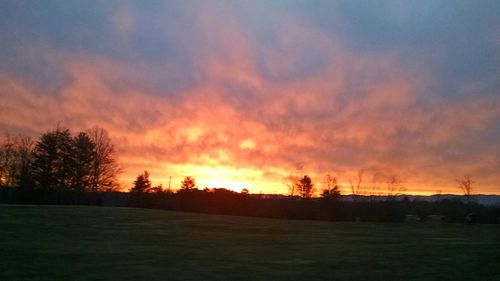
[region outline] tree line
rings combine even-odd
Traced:
[[[371,183],[365,184],[364,180],[365,170],[359,170],[355,178],[348,181],[352,199],[355,200],[360,200],[367,197],[382,197],[391,200],[403,194],[406,188],[402,179],[396,175],[392,174],[384,174],[380,172],[373,173]],[[337,197],[341,195],[342,188],[337,177],[327,173],[319,184],[314,183],[311,177],[305,173],[302,165],[298,164],[293,172],[286,177],[285,183],[288,188],[288,195],[293,196],[298,196],[302,198],[310,198],[316,195],[323,197]]]
[[[206,188],[200,189],[196,184],[196,180],[190,176],[185,177],[178,190],[174,192],[169,189],[165,189],[160,185],[154,187],[149,179],[149,172],[145,171],[138,175],[128,193],[130,197],[122,198],[121,203],[130,206],[219,214],[252,216],[291,219],[331,220],[336,221],[380,221],[389,222],[416,221],[433,223],[440,222],[465,222],[500,223],[500,206],[484,206],[472,201],[470,193],[464,195],[464,200],[458,197],[441,199],[436,202],[428,202],[412,200],[398,192],[402,190],[402,183],[398,178],[388,177],[383,197],[361,193],[361,177],[356,181],[355,186],[360,192],[346,196],[342,196],[337,177],[327,174],[322,182],[316,187],[310,176],[302,173],[294,173],[288,180],[289,188],[294,190],[295,195],[272,195],[250,194],[247,189],[243,189],[240,193],[223,188]],[[470,177],[466,177],[467,181],[458,181],[461,187],[465,186],[471,191],[471,182]],[[320,190],[320,197],[311,197],[316,188]]]
[[[391,222],[404,221],[406,216],[418,217],[425,221],[427,217],[442,216],[447,222],[464,222],[464,218],[469,217],[469,221],[500,223],[500,206],[485,206],[475,203],[472,197],[472,181],[470,177],[465,177],[457,182],[463,191],[465,200],[456,199],[443,199],[436,202],[423,202],[410,200],[401,195],[405,185],[399,178],[392,176],[386,178],[385,191],[380,192],[380,186],[373,181],[370,188],[371,192],[366,192],[362,172],[358,173],[358,178],[349,182],[352,195],[342,196],[341,187],[337,178],[328,173],[319,184],[314,183],[312,178],[299,168],[287,177],[288,195],[268,195],[250,194],[245,188],[240,193],[221,188],[207,188],[201,189],[197,186],[195,178],[186,176],[176,192],[158,185],[154,187],[146,170],[137,176],[128,192],[117,191],[117,177],[120,172],[113,145],[108,134],[104,129],[96,127],[73,134],[69,129],[58,126],[45,133],[35,140],[26,136],[7,137],[0,147],[0,203],[57,204],[76,204],[118,206],[151,208],[221,214],[293,219],[305,219],[347,221],[384,221]],[[318,190],[321,197],[312,197]]]
[[[115,155],[114,147],[106,130],[102,128],[95,127],[88,130],[79,132],[73,135],[69,129],[58,127],[41,135],[36,141],[29,137],[23,136],[7,137],[0,149],[0,186],[16,188],[20,191],[27,193],[38,191],[45,196],[50,192],[61,191],[94,192],[112,190],[117,187],[117,176],[120,171]]]

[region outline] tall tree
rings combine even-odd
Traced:
[[[141,193],[148,192],[151,190],[152,186],[151,182],[149,179],[149,172],[145,170],[143,174],[139,174],[134,182],[134,186],[128,191],[133,192]]]
[[[312,180],[309,176],[305,175],[298,181],[297,186],[297,190],[299,195],[303,198],[309,198],[313,195],[314,189],[314,183],[313,185]]]
[[[90,186],[91,191],[103,191],[115,188],[117,184],[116,180],[117,176],[121,171],[116,160],[115,155],[114,147],[106,130],[99,127],[94,127],[87,132],[95,147],[95,153],[91,169]]]
[[[74,190],[81,191],[85,191],[86,189],[90,189],[90,184],[92,173],[92,166],[94,162],[95,156],[95,145],[88,135],[81,131],[78,135],[73,138],[72,145],[73,145],[72,162],[73,169],[71,186]]]
[[[341,193],[341,188],[336,177],[334,177],[329,174],[327,174],[324,179],[324,180],[322,184],[322,188],[323,188],[321,196],[325,199],[335,199],[340,197]]]
[[[37,186],[43,190],[60,189],[69,186],[71,181],[71,171],[72,167],[71,163],[72,147],[72,141],[69,129],[62,129],[58,127],[57,129],[48,132],[42,135],[36,145],[33,153],[34,161],[32,166],[33,168],[33,177]]]
[[[196,184],[195,179],[189,176],[188,176],[184,178],[184,179],[181,183],[181,190],[187,190],[185,191],[191,190],[195,188],[196,188]]]
[[[349,182],[353,200],[356,201],[363,193],[363,189],[362,185],[363,181],[364,170],[358,170],[356,182],[353,182],[353,180],[350,180]]]
[[[72,180],[73,176],[74,165],[73,160],[74,151],[73,140],[69,129],[58,129],[54,132],[57,139],[57,150],[58,156],[56,157],[55,166],[56,183],[55,188],[60,190],[71,187]]]
[[[462,191],[466,201],[467,205],[469,205],[472,203],[472,199],[473,189],[472,184],[474,183],[471,176],[470,175],[466,175],[462,178],[457,180],[458,184]]]
[[[19,157],[19,162],[17,178],[17,186],[22,190],[28,190],[32,189],[34,184],[32,176],[33,151],[34,146],[34,142],[31,137],[21,136],[18,142],[17,149]]]
[[[295,170],[286,177],[285,182],[286,180],[286,185],[288,189],[288,194],[291,196],[295,196],[298,192],[298,186],[297,186],[299,182],[302,177],[304,168],[302,164],[298,162],[295,166]]]
[[[402,195],[405,190],[406,192],[406,186],[405,188],[404,183],[401,179],[395,175],[392,175],[387,178],[386,185],[386,192],[387,198],[388,200],[392,200],[396,198],[397,196]]]
[[[0,185],[15,186],[19,187],[21,185],[25,187],[32,186],[31,177],[31,172],[30,170],[32,161],[33,143],[32,139],[30,137],[22,136],[11,137],[7,136],[0,144]]]
[[[0,146],[0,186],[4,185],[5,186],[13,186],[14,184],[16,168],[17,153],[15,147],[15,143],[14,139],[9,136],[7,136],[2,142]]]

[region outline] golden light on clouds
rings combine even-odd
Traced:
[[[137,174],[148,169],[154,183],[166,187],[171,176],[172,187],[177,188],[184,176],[193,176],[200,187],[226,187],[238,191],[245,187],[255,193],[286,193],[285,178],[300,163],[318,184],[327,172],[338,176],[346,194],[350,192],[348,186],[359,170],[365,171],[367,185],[375,174],[397,174],[405,181],[409,193],[459,192],[454,179],[467,174],[475,176],[480,193],[499,193],[500,154],[499,141],[500,99],[499,91],[478,95],[462,95],[451,98],[431,92],[434,77],[425,67],[407,67],[402,63],[409,59],[393,48],[367,51],[351,49],[342,37],[284,10],[261,26],[246,18],[242,19],[230,9],[219,5],[180,5],[181,22],[189,22],[182,28],[163,16],[151,17],[155,25],[154,41],[159,44],[164,43],[174,55],[168,56],[154,44],[137,48],[141,41],[133,36],[149,36],[144,30],[137,30],[141,20],[131,6],[118,9],[109,21],[119,35],[117,39],[126,59],[118,55],[56,49],[48,43],[26,44],[22,52],[34,54],[32,64],[55,65],[64,79],[54,87],[43,87],[26,77],[0,67],[0,127],[2,133],[22,133],[36,135],[55,126],[58,122],[75,130],[82,130],[97,125],[109,130],[125,173],[120,176],[123,189],[128,189]],[[477,91],[481,86],[460,86],[457,91]],[[249,4],[248,13],[263,12]]]

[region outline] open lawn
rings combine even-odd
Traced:
[[[196,214],[132,208],[55,206],[18,206],[0,205],[0,280],[491,280],[500,281],[500,225],[424,225],[369,223],[342,223],[280,220]]]

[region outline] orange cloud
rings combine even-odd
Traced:
[[[166,186],[171,175],[176,188],[184,176],[194,176],[201,185],[218,186],[225,183],[236,189],[246,187],[253,192],[287,192],[282,180],[300,162],[318,182],[325,173],[335,172],[345,185],[362,168],[368,175],[397,173],[404,178],[410,192],[456,192],[454,178],[468,173],[479,178],[480,192],[498,193],[499,176],[494,171],[500,169],[500,150],[476,144],[500,118],[500,98],[483,96],[472,99],[461,98],[453,101],[426,94],[426,76],[403,69],[398,63],[396,55],[375,53],[362,55],[343,48],[339,40],[292,17],[274,28],[274,43],[262,47],[255,43],[251,33],[225,10],[207,9],[197,13],[195,29],[199,30],[201,49],[194,54],[196,83],[180,90],[153,89],[147,84],[163,77],[174,80],[179,76],[174,65],[153,65],[138,61],[122,61],[101,56],[64,53],[62,69],[70,79],[55,92],[48,93],[25,80],[7,73],[0,74],[1,98],[0,124],[3,131],[24,132],[35,135],[59,122],[78,131],[98,124],[108,130],[116,146],[124,171],[122,178],[124,188],[143,170],[149,170],[154,181]],[[116,14],[116,26],[125,34],[131,30],[132,16],[126,12]]]

